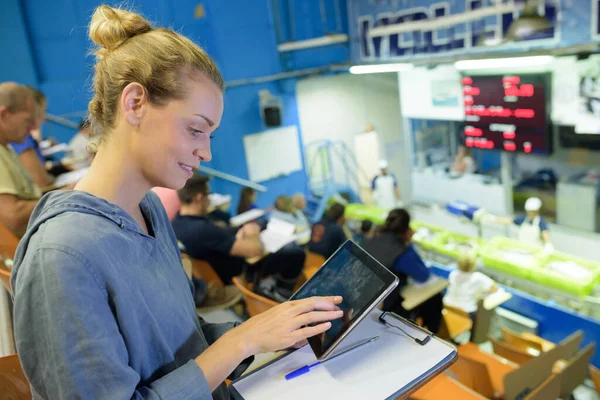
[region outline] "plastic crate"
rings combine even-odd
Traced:
[[[546,286],[581,296],[586,296],[590,294],[596,285],[600,283],[600,264],[589,260],[579,258],[563,253],[554,253],[546,257],[540,269],[531,275],[531,280]],[[582,272],[588,271],[588,274],[569,274],[554,270],[549,267],[549,263],[556,262],[574,262],[583,270]]]
[[[443,228],[433,225],[417,221],[413,221],[410,225],[411,229],[415,232],[415,234],[412,239],[413,242],[420,244],[423,248],[434,251],[437,251],[438,244],[439,240],[446,232]],[[430,239],[425,239],[421,237],[418,232],[421,228],[428,229],[434,233],[434,237]]]
[[[433,250],[441,254],[454,259],[458,259],[462,254],[464,250],[456,248],[449,248],[448,243],[452,241],[458,243],[468,243],[473,245],[472,252],[476,255],[478,254],[480,247],[486,242],[483,240],[475,237],[451,232],[445,232],[439,236],[437,241],[433,244],[434,246]]]
[[[355,203],[347,205],[345,209],[345,214],[344,214],[347,219],[358,221],[362,221],[367,219],[372,221],[374,224],[379,225],[384,224],[388,214],[390,210],[374,206]]]
[[[485,265],[490,268],[521,278],[530,279],[533,272],[538,272],[545,257],[542,249],[535,246],[525,244],[503,237],[496,237],[481,247],[479,253]],[[531,256],[527,263],[525,253],[520,260],[517,254],[518,250],[525,252],[530,252]],[[503,252],[508,250],[515,250],[515,257],[511,258],[507,258]]]

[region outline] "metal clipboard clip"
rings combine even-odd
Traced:
[[[413,339],[417,343],[422,346],[428,343],[431,339],[431,333],[411,321],[407,320],[392,312],[386,312],[381,313],[378,319],[381,323],[385,325],[399,330],[408,337]],[[426,337],[422,339],[417,338],[413,336],[400,327],[390,323],[386,320],[386,316],[390,316],[395,319],[404,323],[408,323],[412,327],[426,334]]]

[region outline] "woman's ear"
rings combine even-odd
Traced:
[[[147,92],[143,86],[136,82],[132,82],[125,87],[121,96],[121,107],[127,121],[130,125],[137,126],[140,124],[141,120],[145,113],[145,107],[148,102]]]

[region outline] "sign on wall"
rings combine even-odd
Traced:
[[[594,42],[600,39],[600,0],[543,0],[538,8],[538,13],[545,16],[555,27],[534,39],[491,46],[485,44],[501,42],[511,25],[520,15],[526,0],[449,0],[445,1],[427,0],[350,0],[349,5],[350,31],[352,38],[352,57],[354,62],[400,61],[421,58],[427,58],[468,53],[523,51],[533,49],[553,48]],[[474,12],[489,14],[484,17],[465,22],[463,17]],[[390,32],[388,27],[403,27],[404,32],[398,33]],[[487,11],[497,4],[501,12]],[[444,19],[451,19],[448,24],[443,23]],[[419,22],[418,26],[409,26],[415,22]]]

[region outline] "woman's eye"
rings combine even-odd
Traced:
[[[190,134],[195,138],[199,136],[199,134],[203,133],[202,131],[194,129],[195,128],[189,128]]]

